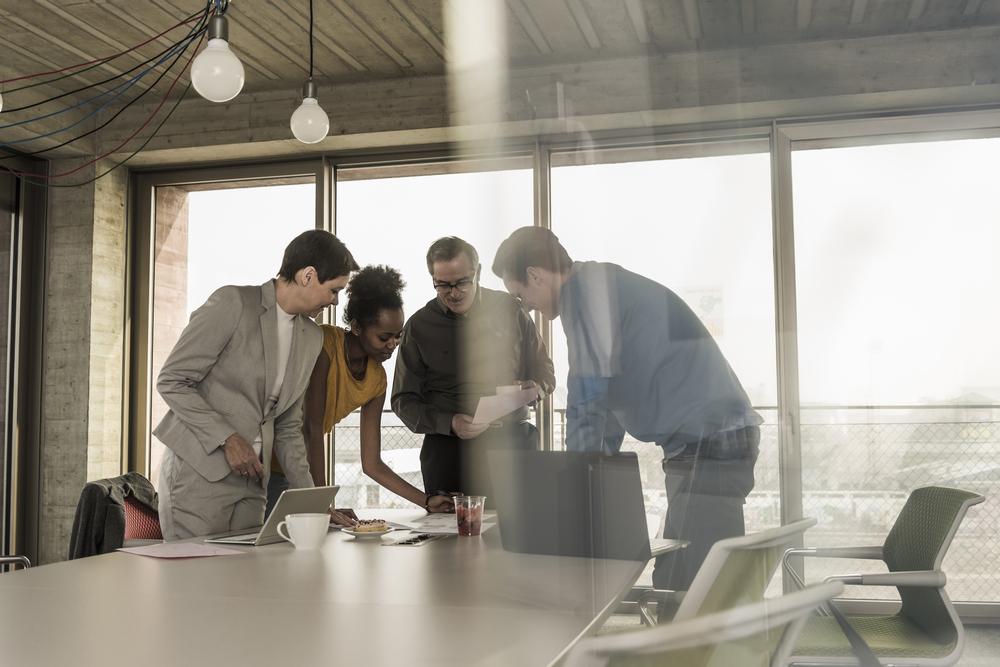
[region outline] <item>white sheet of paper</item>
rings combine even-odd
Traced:
[[[238,550],[207,544],[195,543],[174,543],[167,542],[163,543],[134,547],[120,548],[118,551],[144,556],[160,558],[185,558],[219,556],[238,555],[246,552]]]
[[[533,388],[527,388],[519,391],[492,396],[485,396],[480,399],[473,420],[476,424],[490,423],[527,405],[537,399],[538,395],[537,390]]]
[[[415,532],[446,535],[458,535],[457,519],[454,513],[433,513],[405,524]],[[484,514],[484,520],[480,531],[484,533],[495,525],[495,513],[488,512]]]

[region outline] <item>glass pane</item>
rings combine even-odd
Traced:
[[[203,304],[214,290],[225,285],[258,285],[277,275],[285,246],[296,235],[315,226],[314,185],[310,183],[195,191],[172,187],[156,188],[156,194],[151,371],[151,400],[150,429],[154,428],[166,413],[167,407],[155,389],[156,377],[193,311]],[[164,445],[150,435],[149,465],[151,482],[158,485],[160,461]]]
[[[1000,158],[1000,139],[978,139],[796,151],[793,155],[796,268],[805,514],[821,521],[807,536],[812,545],[881,544],[910,491],[924,485],[952,486],[994,497],[1000,488],[1000,410],[970,406],[1000,404],[1000,356],[993,351],[1000,336],[1000,315],[994,306],[1000,298],[1000,271],[994,258],[1000,245],[1000,212],[996,207],[993,167]],[[992,564],[1000,558],[996,514],[972,508],[945,562],[949,594],[955,600],[1000,600],[1000,578]],[[809,578],[825,577],[845,564],[808,562]],[[885,597],[892,589],[877,589],[859,593]],[[850,561],[851,571],[861,571],[861,565]]]
[[[770,161],[766,152],[556,167],[552,171],[552,227],[573,259],[613,262],[667,286],[687,302],[709,329],[766,423],[762,426],[760,455],[755,471],[755,489],[746,506],[747,530],[771,527],[779,522],[776,412],[776,384],[773,257],[771,234]],[[650,534],[659,533],[666,507],[661,447],[626,437],[623,450],[639,453]],[[568,362],[565,337],[558,321],[553,325],[553,352],[557,381],[554,441],[557,447],[563,442]]]
[[[477,248],[482,266],[481,285],[503,291],[503,284],[489,270],[497,245],[518,227],[532,224],[532,175],[530,169],[501,170],[358,179],[356,174],[339,172],[337,188],[337,233],[361,264],[386,264],[400,271],[407,284],[402,294],[407,317],[435,297],[424,257],[433,240],[450,235],[460,236]],[[413,507],[410,503],[381,487],[361,472],[358,411],[335,426],[335,480],[341,487],[337,503],[348,507]],[[387,397],[382,419],[382,458],[390,468],[417,488],[423,488],[418,458],[423,436],[411,433],[390,410]],[[391,388],[395,358],[384,364]]]

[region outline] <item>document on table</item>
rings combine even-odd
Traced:
[[[198,543],[175,543],[165,542],[156,544],[133,547],[121,548],[117,551],[144,556],[169,559],[237,555],[245,553],[244,551]]]
[[[478,424],[489,423],[497,420],[533,402],[538,398],[538,392],[534,387],[513,392],[480,398],[473,421]]]
[[[454,513],[435,513],[404,523],[408,528],[415,532],[439,535],[458,535],[457,520]],[[481,532],[484,533],[495,525],[495,511],[484,514]]]

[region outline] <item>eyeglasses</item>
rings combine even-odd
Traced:
[[[464,293],[470,291],[475,283],[475,279],[466,277],[452,283],[441,281],[434,281],[433,285],[436,291],[442,294],[449,294],[454,288]]]

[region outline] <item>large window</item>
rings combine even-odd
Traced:
[[[912,488],[928,485],[953,486],[996,497],[1000,490],[1000,410],[975,406],[1000,404],[1000,355],[994,351],[1000,335],[1000,272],[995,257],[1000,244],[1000,209],[996,207],[994,167],[1000,159],[1000,139],[977,139],[803,150],[793,153],[794,208],[804,500],[804,514],[820,520],[808,536],[812,545],[879,544]],[[1000,558],[1000,524],[995,513],[978,508],[970,513],[946,562],[949,596],[959,600],[996,600],[1000,595],[1000,578],[993,564]],[[826,576],[834,565],[808,563],[809,578]],[[872,595],[883,596],[892,590],[878,589]]]
[[[155,203],[151,370],[149,375],[150,415],[148,429],[154,428],[166,413],[167,407],[155,389],[156,377],[192,313],[218,288],[225,285],[260,285],[277,274],[285,247],[294,236],[315,226],[314,183],[302,183],[235,187],[231,184],[195,188],[175,186],[155,188]],[[158,483],[163,444],[150,434],[149,469],[151,482]]]
[[[748,128],[735,133],[680,137],[638,147],[598,143],[584,151],[540,144],[537,155],[483,159],[342,164],[333,178],[333,227],[361,264],[387,264],[400,270],[405,280],[404,309],[409,316],[434,297],[425,262],[426,248],[438,237],[458,234],[479,248],[485,287],[503,289],[489,270],[497,245],[514,229],[540,220],[549,224],[575,259],[614,262],[672,288],[702,318],[764,419],[755,488],[745,507],[748,530],[770,527],[797,513],[819,520],[806,542],[819,545],[880,543],[910,491],[922,485],[956,486],[996,497],[1000,490],[1000,355],[989,353],[1000,336],[1000,272],[993,257],[1000,246],[1000,215],[993,199],[992,167],[1000,160],[1000,141],[977,128],[1000,126],[989,114],[778,124],[771,130]],[[148,388],[193,308],[221,283],[261,283],[275,273],[284,244],[298,232],[316,225],[314,176],[229,189],[171,186],[156,189],[150,373]],[[969,514],[946,563],[951,597],[962,600],[1000,601],[1000,578],[989,567],[1000,555],[996,515],[977,507]],[[342,486],[338,503],[362,508],[408,506],[361,473],[358,413],[336,426],[333,481]],[[382,456],[394,470],[419,487],[421,439],[394,418],[387,401],[383,415]],[[666,505],[659,447],[626,439],[625,449],[639,453],[650,533],[658,532]],[[552,328],[551,348],[557,378],[551,439],[557,449],[564,445],[567,360],[565,338],[558,320]],[[146,439],[165,409],[152,391],[149,419],[140,418]],[[808,578],[824,577],[836,566],[809,562]],[[154,441],[150,467],[155,481],[159,452]],[[913,135],[940,130],[962,135]],[[394,359],[385,366],[391,386]],[[779,471],[779,451],[789,465]]]
[[[336,226],[338,236],[346,243],[360,264],[386,264],[399,270],[407,284],[403,296],[407,317],[435,297],[425,259],[427,249],[436,238],[453,235],[464,238],[476,248],[482,264],[481,285],[503,291],[502,283],[489,271],[497,245],[515,228],[532,224],[532,178],[529,160],[511,160],[504,170],[478,170],[474,164],[450,163],[362,169],[344,169],[337,171]],[[356,507],[404,507],[412,505],[379,486],[361,472],[358,416],[355,412],[335,428],[335,482],[342,486],[337,502]],[[390,411],[388,394],[382,421],[382,455],[387,464],[408,481],[422,489],[419,459],[422,436],[411,433]],[[391,389],[395,357],[385,364]]]
[[[695,157],[691,149],[674,151],[671,157],[650,156],[648,151],[598,153],[597,157],[610,163],[574,165],[572,155],[552,157],[552,227],[574,260],[610,261],[669,287],[687,302],[708,327],[766,422],[762,430],[761,454],[756,467],[756,488],[747,505],[748,529],[763,528],[779,523],[777,450],[775,341],[769,157],[764,144],[751,153],[727,154],[724,147],[715,146],[711,156]],[[666,507],[661,448],[626,437],[623,450],[639,454],[650,533],[659,532]],[[561,324],[553,325],[553,352],[559,386],[555,400],[555,444],[562,444],[566,398],[567,350]]]

